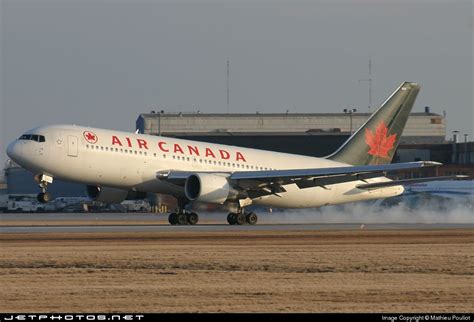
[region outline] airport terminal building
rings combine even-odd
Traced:
[[[136,122],[136,128],[145,134],[169,136],[180,138],[241,146],[314,156],[325,156],[335,151],[349,136],[351,132],[357,130],[369,117],[370,113],[355,113],[350,115],[341,113],[310,113],[226,114],[182,113],[152,113],[140,114]],[[445,117],[431,112],[426,108],[426,113],[412,113],[409,118],[400,143],[401,145],[414,144],[440,144],[445,143],[446,132]]]

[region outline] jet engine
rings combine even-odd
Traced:
[[[87,185],[86,190],[87,190],[87,194],[90,198],[100,202],[107,203],[119,203],[127,199],[146,199],[146,193],[130,191],[108,187],[97,186]]]
[[[210,203],[222,204],[227,200],[236,200],[241,195],[238,191],[231,187],[228,181],[229,174],[196,173],[191,175],[186,179],[185,186],[185,194],[188,199],[192,201],[196,201]]]

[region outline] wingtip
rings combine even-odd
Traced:
[[[433,161],[421,161],[423,167],[424,166],[439,166],[443,165],[442,163]]]
[[[472,178],[468,175],[455,175],[455,178],[458,180],[466,180]]]

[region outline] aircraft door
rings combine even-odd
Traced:
[[[75,136],[69,135],[67,136],[68,146],[68,156],[75,157],[79,156],[78,155],[78,138]]]

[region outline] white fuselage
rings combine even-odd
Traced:
[[[251,171],[340,167],[349,165],[332,161],[327,159],[215,144],[164,137],[69,125],[39,127],[26,133],[44,136],[44,143],[31,140],[16,140],[9,145],[7,152],[14,161],[34,173],[43,173],[59,179],[92,185],[105,186],[129,190],[167,194],[178,196],[183,196],[183,188],[155,178],[158,171],[174,170],[194,172],[222,172],[231,173],[241,171]],[[299,208],[312,207],[395,196],[403,193],[403,186],[394,186],[381,189],[363,190],[355,188],[362,180],[326,186],[301,189],[294,184],[285,185],[286,192],[254,199],[253,204],[287,208]],[[370,182],[387,181],[386,177],[366,180]]]

